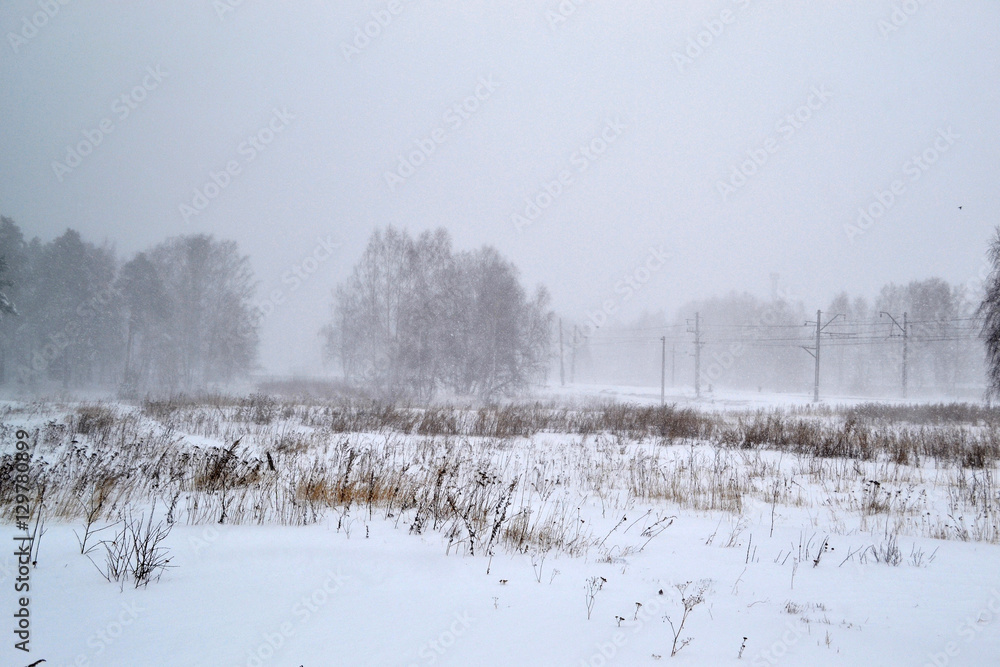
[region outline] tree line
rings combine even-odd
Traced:
[[[699,316],[701,348],[699,378],[702,390],[715,386],[784,392],[810,391],[814,378],[814,361],[805,348],[814,348],[816,310],[779,288],[769,299],[741,291],[685,303],[672,318],[663,313],[646,314],[634,321],[603,328],[589,337],[568,337],[566,359],[574,359],[577,381],[659,386],[663,349],[666,345],[666,379],[684,387],[692,384],[695,371],[695,314]],[[986,380],[984,346],[979,334],[983,322],[978,312],[982,298],[980,292],[936,277],[903,284],[887,283],[872,297],[839,293],[822,309],[821,382],[825,391],[871,395],[900,395],[905,352],[908,388],[914,392],[980,396]]]
[[[205,235],[177,236],[122,261],[110,244],[93,244],[71,229],[49,242],[27,238],[12,219],[0,216],[0,385],[116,388],[125,395],[151,391],[187,391],[243,379],[255,369],[262,311],[253,305],[256,282],[248,259],[234,242]],[[322,330],[327,358],[337,361],[347,380],[377,395],[425,399],[442,394],[489,397],[514,395],[542,378],[550,360],[551,316],[548,293],[540,286],[530,297],[520,283],[517,268],[489,246],[471,251],[453,252],[448,232],[441,229],[415,237],[390,227],[375,231],[350,277],[335,289],[331,323]]]
[[[444,395],[490,398],[515,395],[546,379],[551,368],[562,366],[570,381],[658,386],[661,373],[678,385],[690,384],[694,373],[695,312],[701,341],[699,378],[703,391],[714,385],[796,392],[811,387],[813,365],[804,348],[814,346],[815,312],[779,289],[767,299],[740,292],[686,303],[671,319],[662,312],[596,329],[566,320],[566,340],[556,337],[548,293],[541,285],[530,293],[522,286],[517,268],[490,246],[457,252],[446,229],[413,235],[390,226],[375,231],[349,276],[333,290],[330,321],[321,331],[326,359],[335,362],[347,382],[384,397],[426,400]],[[189,390],[243,379],[255,369],[261,316],[253,304],[255,282],[249,259],[234,242],[200,234],[172,237],[123,261],[110,244],[95,245],[71,229],[49,242],[27,238],[11,218],[0,217],[0,384],[39,387],[56,382],[67,388],[89,386],[113,387],[126,392]],[[1000,388],[1000,232],[990,254],[994,270],[983,286],[952,285],[939,278],[885,285],[874,297],[838,293],[822,313],[822,383],[825,390],[878,395],[894,394],[900,387],[903,366],[913,393],[975,394],[986,384]]]
[[[253,370],[258,346],[258,318],[252,303],[255,283],[248,257],[240,253],[236,243],[199,234],[170,238],[122,262],[110,244],[94,245],[72,228],[46,244],[36,237],[28,240],[12,219],[0,216],[0,384],[38,387],[55,381],[66,388],[88,386],[115,387],[127,393],[153,389],[186,390],[238,379]]]

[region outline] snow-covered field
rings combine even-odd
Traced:
[[[698,413],[637,407],[615,411],[581,401],[516,410],[373,411],[250,399],[197,405],[6,403],[0,409],[2,504],[0,587],[8,627],[0,655],[2,665],[162,665],[509,665],[778,664],[995,665],[1000,655],[1000,497],[995,486],[997,422],[959,418],[926,422],[801,407],[756,414],[731,406]],[[29,567],[30,654],[15,650],[18,572],[15,480],[17,439],[30,443],[29,506],[44,498],[45,531],[38,545],[38,566]],[[171,529],[161,544],[170,566],[138,589],[132,580],[108,581],[105,545],[131,511]],[[750,437],[768,423],[771,431],[852,446],[883,438],[898,449],[872,450],[859,460],[758,443]],[[984,449],[981,459],[927,454],[938,441]],[[88,538],[89,558],[79,552],[86,510],[99,506],[94,527],[113,526]]]

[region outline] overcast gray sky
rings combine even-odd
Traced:
[[[331,287],[345,276],[374,228],[393,223],[415,232],[444,225],[460,249],[491,243],[518,265],[527,284],[546,283],[559,313],[582,320],[610,299],[626,317],[736,288],[767,295],[772,271],[809,309],[823,307],[839,289],[871,295],[884,283],[937,276],[964,284],[978,272],[1000,207],[997,167],[1000,161],[1000,4],[990,0],[951,2],[628,2],[264,2],[260,0],[150,3],[9,0],[0,7],[0,115],[0,211],[46,241],[72,226],[92,241],[113,240],[124,257],[177,233],[205,232],[236,240],[253,261],[262,300],[277,290],[282,300],[265,323],[261,361],[273,372],[315,368]],[[647,261],[654,270],[627,304],[614,286],[628,274],[644,280]],[[77,160],[67,149],[92,140],[98,145]],[[649,253],[662,248],[671,258],[659,269]],[[861,208],[874,216],[858,223]],[[343,244],[328,254],[321,245]]]

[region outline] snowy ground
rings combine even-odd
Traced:
[[[930,460],[914,466],[826,461],[768,451],[741,454],[690,443],[627,442],[610,438],[543,434],[506,440],[503,451],[486,450],[497,443],[466,443],[470,456],[493,456],[501,470],[565,462],[566,482],[552,492],[594,539],[584,554],[499,549],[492,559],[449,544],[442,530],[412,534],[398,515],[329,512],[317,523],[305,526],[176,524],[167,541],[173,567],[145,589],[108,583],[80,551],[74,531],[81,522],[51,522],[41,541],[38,566],[30,570],[30,654],[14,650],[17,562],[10,547],[23,532],[8,524],[0,525],[0,538],[8,546],[0,560],[0,595],[10,627],[0,651],[0,665],[25,665],[43,658],[45,667],[69,665],[509,665],[778,664],[990,665],[1000,657],[1000,546],[986,542],[932,539],[929,524],[947,522],[950,470]],[[746,489],[738,509],[702,509],[622,491],[626,485],[609,473],[629,474],[643,454],[675,477],[715,465]],[[9,415],[0,442],[3,453],[14,451],[15,429],[62,419],[74,406],[44,405]],[[882,516],[858,511],[875,476],[900,500]],[[693,606],[680,637],[691,641],[671,659],[672,630],[684,615],[680,585],[690,594],[704,585],[704,602]],[[384,434],[349,434],[360,447],[418,448],[420,437],[386,440]],[[876,562],[868,548],[884,547],[889,534],[897,538],[902,561],[896,566]],[[760,491],[785,478],[789,489],[773,507]],[[204,435],[173,432],[171,438],[203,446],[214,442]],[[838,478],[836,471],[860,466],[856,479]],[[601,482],[588,481],[588,470],[600,470]],[[588,581],[593,594],[588,618]]]

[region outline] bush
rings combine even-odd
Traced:
[[[107,580],[117,582],[124,586],[125,582],[131,580],[136,588],[147,586],[150,581],[158,580],[169,566],[168,550],[162,544],[170,534],[173,525],[161,520],[154,523],[155,502],[148,517],[142,513],[137,519],[130,508],[126,508],[118,530],[112,540],[99,543],[105,548],[104,568],[94,563],[101,575]]]

